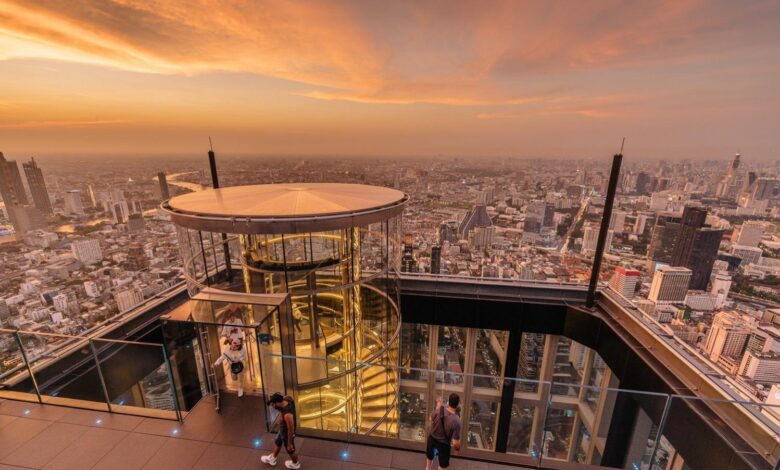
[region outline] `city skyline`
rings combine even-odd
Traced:
[[[225,6],[206,2],[187,8],[175,1],[151,7],[139,2],[78,2],[30,5],[0,1],[5,21],[0,30],[0,137],[7,155],[135,154],[149,151],[150,141],[158,153],[199,153],[207,136],[212,134],[225,154],[514,156],[548,158],[597,157],[614,153],[622,136],[628,137],[627,151],[640,158],[726,159],[738,151],[759,162],[775,158],[779,147],[773,132],[780,120],[776,88],[779,42],[774,31],[780,11],[774,2],[732,3],[663,2],[650,10],[640,5],[588,5],[492,3],[488,9],[465,3],[450,3],[445,11],[433,5],[352,3],[291,5],[275,2],[261,8],[240,2]]]

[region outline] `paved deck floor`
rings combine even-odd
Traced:
[[[173,470],[184,469],[220,469],[229,470],[270,468],[259,460],[273,445],[273,435],[265,433],[260,412],[252,412],[252,406],[229,401],[219,415],[208,401],[200,402],[182,424],[172,421],[113,414],[7,400],[0,400],[0,470],[20,469],[75,470],[97,469],[114,470],[155,469]],[[346,444],[310,438],[297,438],[296,442],[301,456],[302,469],[323,470],[412,470],[425,468],[424,454],[420,453],[351,444],[346,462],[340,458]],[[497,464],[454,459],[449,469],[503,470],[523,468]],[[276,468],[283,469],[286,456],[283,450]]]

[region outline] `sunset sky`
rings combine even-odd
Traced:
[[[221,152],[241,154],[416,155],[487,155],[533,157],[598,157],[614,153],[622,136],[627,137],[627,153],[646,158],[730,158],[736,150],[751,159],[780,159],[780,3],[776,1],[496,1],[383,1],[327,2],[164,0],[82,0],[21,2],[0,0],[0,150],[10,157],[69,154],[203,152],[210,134]]]

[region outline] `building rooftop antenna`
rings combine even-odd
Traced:
[[[624,136],[622,139],[622,141],[620,150],[619,154],[620,153],[622,156],[623,152],[625,141],[626,140]]]
[[[210,149],[213,153],[213,149],[212,140],[210,136],[209,137],[208,136]]]

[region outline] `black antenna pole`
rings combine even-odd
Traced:
[[[586,301],[586,308],[593,308],[595,301],[595,296],[600,274],[602,260],[605,248],[616,190],[623,155],[622,154],[625,138],[623,138],[620,153],[614,155],[612,165],[605,202],[602,220],[597,242],[596,252],[594,258],[589,286]]]
[[[209,135],[209,150],[208,152],[209,162],[212,180],[212,187],[217,190],[220,187],[218,177],[216,162],[215,152],[214,152],[211,138]],[[225,264],[225,268],[227,276],[229,280],[233,278],[233,272],[230,260],[230,253],[228,245],[228,239],[227,234],[223,233],[221,234]]]
[[[219,183],[217,170],[216,163],[215,153],[214,153],[212,144],[211,137],[209,137],[210,150],[208,152],[209,161],[212,180],[212,187],[215,189],[220,188]]]

